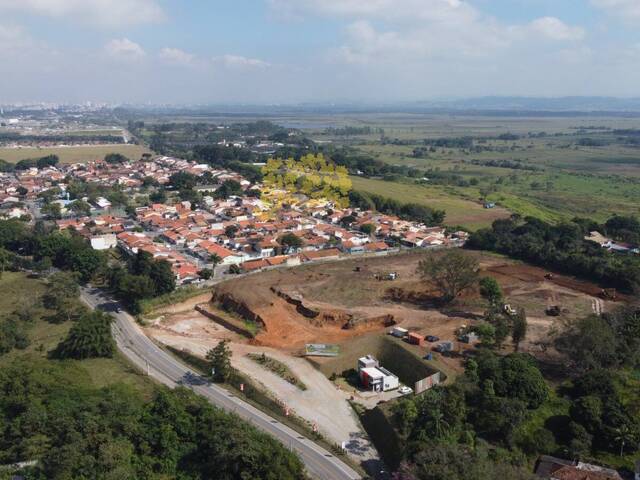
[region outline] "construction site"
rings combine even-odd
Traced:
[[[259,384],[271,395],[283,401],[297,415],[318,426],[323,435],[337,443],[353,440],[351,454],[361,461],[374,454],[357,417],[347,402],[351,399],[369,409],[382,399],[394,398],[359,388],[351,379],[359,358],[372,354],[410,388],[438,373],[438,381],[445,382],[463,370],[465,354],[476,348],[475,337],[466,342],[459,341],[460,332],[481,322],[487,306],[476,288],[465,291],[451,306],[439,307],[435,287],[415,273],[418,263],[426,254],[420,251],[392,256],[360,258],[292,268],[283,268],[235,278],[217,284],[212,290],[181,304],[158,310],[147,316],[146,333],[161,344],[202,357],[221,340],[230,340],[233,366]],[[480,276],[493,277],[499,282],[510,307],[526,310],[528,326],[527,337],[519,349],[546,360],[560,360],[552,342],[569,321],[610,309],[614,302],[598,286],[492,255],[471,253],[479,258]],[[256,354],[274,360],[300,381],[298,387],[254,360]],[[436,345],[425,338],[435,338],[452,346],[443,353],[435,353]],[[306,356],[319,345],[331,353]],[[397,339],[389,333],[396,327],[407,334]],[[504,346],[505,351],[514,350],[508,340]]]

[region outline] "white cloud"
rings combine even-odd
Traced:
[[[537,33],[552,40],[563,41],[575,41],[583,39],[585,35],[584,29],[580,27],[573,27],[566,24],[559,19],[554,17],[545,17],[534,20],[529,24],[529,28],[532,32]]]
[[[120,39],[113,39],[105,45],[105,52],[111,57],[118,59],[131,61],[140,59],[146,56],[146,53],[140,45],[126,38]]]
[[[604,10],[611,14],[629,22],[640,22],[640,1],[636,0],[591,0],[591,4],[596,7]]]
[[[364,18],[375,18],[393,21],[434,21],[458,24],[477,17],[479,13],[474,7],[464,0],[268,0],[272,11],[283,16],[299,16],[310,13],[333,16]]]
[[[515,25],[503,24],[493,17],[484,14],[468,1],[462,0],[268,0],[271,10],[283,16],[319,15],[352,20],[345,30],[345,42],[330,52],[330,58],[354,64],[388,65],[393,63],[403,65],[409,63],[418,64],[427,60],[463,60],[501,55],[510,49],[519,50],[527,47],[549,48],[538,45],[541,40],[556,42],[573,42],[581,40],[586,34],[582,28],[568,25],[554,17],[538,18],[527,24]]]
[[[139,24],[156,23],[165,20],[166,16],[163,10],[155,0],[0,0],[0,11],[13,11],[77,21],[105,27],[121,27]]]
[[[18,54],[20,51],[33,44],[33,40],[31,38],[21,27],[12,25],[0,25],[0,52],[4,54]]]
[[[213,59],[214,63],[220,63],[230,68],[244,69],[267,68],[271,66],[269,63],[259,59],[252,58],[248,58],[243,56],[227,54],[221,57],[216,57]]]
[[[161,60],[167,63],[178,65],[194,65],[198,59],[195,55],[176,48],[168,48],[168,47],[161,50],[158,55]]]

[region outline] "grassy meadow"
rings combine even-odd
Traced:
[[[85,163],[93,160],[102,159],[109,153],[119,153],[133,160],[137,160],[141,158],[142,154],[150,152],[147,148],[137,145],[113,144],[115,145],[96,145],[64,147],[26,147],[16,148],[0,147],[0,159],[14,163],[24,159],[34,158],[38,158],[50,155],[57,155],[62,163]]]
[[[54,371],[61,376],[61,381],[70,382],[98,388],[122,383],[131,385],[145,395],[150,397],[154,387],[150,380],[132,367],[118,352],[113,359],[90,359],[81,361],[69,360],[62,361],[48,359],[48,352],[54,349],[65,336],[71,327],[71,321],[60,324],[52,324],[45,319],[49,313],[41,304],[41,298],[47,288],[42,280],[29,278],[24,273],[14,272],[4,272],[0,278],[0,291],[4,292],[0,297],[0,316],[5,316],[21,308],[36,306],[32,323],[28,326],[29,346],[23,350],[15,349],[0,357],[0,369],[15,361],[23,361],[36,368]]]
[[[354,117],[347,124],[353,127],[369,127],[375,131],[365,134],[339,135],[334,132],[317,130],[310,135],[316,140],[350,148],[356,152],[391,165],[412,167],[429,172],[453,173],[472,185],[424,185],[407,178],[390,181],[357,177],[353,179],[355,189],[387,196],[402,201],[412,201],[447,211],[446,224],[463,226],[473,229],[485,226],[508,211],[525,216],[530,215],[552,222],[567,220],[577,216],[603,221],[615,214],[640,215],[640,146],[633,143],[635,132],[626,137],[616,131],[636,131],[640,136],[640,118],[564,118],[475,117],[404,114],[400,115],[377,115]],[[474,149],[435,147],[420,158],[414,157],[414,150],[425,146],[426,139],[474,137]],[[498,204],[501,209],[486,211],[480,205],[485,198]],[[521,168],[497,166],[502,160],[517,163]],[[499,137],[505,134],[517,135],[512,139]]]

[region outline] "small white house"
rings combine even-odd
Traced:
[[[90,241],[91,245],[94,250],[106,250],[117,247],[117,238],[115,234],[105,234],[91,237]]]
[[[399,388],[399,379],[395,375],[379,365],[379,361],[374,357],[369,355],[358,360],[358,373],[362,385],[369,390],[376,392],[383,392]]]
[[[100,209],[105,210],[109,209],[112,205],[110,201],[103,197],[98,197],[94,203],[95,203],[96,207]]]

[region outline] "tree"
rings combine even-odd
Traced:
[[[208,280],[213,277],[213,271],[210,269],[203,269],[199,271],[198,274],[202,279],[207,280]]]
[[[159,189],[149,195],[149,200],[154,203],[159,203],[163,204],[167,201],[167,197],[166,192],[163,188],[159,188]]]
[[[568,355],[579,370],[586,371],[601,368],[607,368],[616,365],[617,338],[611,326],[600,316],[592,315],[573,323],[565,334],[556,340],[556,345],[560,351]]]
[[[301,248],[304,244],[304,242],[301,238],[296,235],[292,233],[287,233],[278,238],[278,243],[286,250],[297,250]]]
[[[91,212],[91,206],[86,202],[82,200],[76,200],[70,205],[70,209],[74,212],[79,215],[89,216]]]
[[[425,259],[420,262],[418,266],[418,272],[424,279],[433,283],[440,292],[442,300],[447,303],[451,302],[457,298],[460,293],[471,287],[477,282],[479,265],[477,260],[472,256],[458,249],[451,249],[441,253],[436,253],[428,255]]]
[[[108,153],[104,158],[105,162],[111,164],[121,164],[126,163],[130,161],[130,159],[123,155],[118,153]]]
[[[524,309],[520,308],[517,313],[512,320],[513,323],[512,328],[512,339],[515,346],[515,350],[518,351],[521,342],[526,338],[527,328],[527,322],[526,313]]]
[[[77,275],[73,273],[65,272],[56,272],[49,277],[48,282],[47,289],[42,298],[44,306],[49,309],[57,310],[65,303],[71,300],[76,300],[80,297],[80,292]]]
[[[61,207],[59,203],[50,203],[44,205],[41,210],[42,214],[43,214],[49,218],[55,220],[62,218]]]
[[[217,199],[226,199],[232,196],[242,196],[244,193],[241,184],[234,180],[226,180],[214,193],[214,197]]]
[[[357,221],[357,218],[353,215],[348,215],[343,217],[339,220],[340,224],[346,227],[350,227],[353,223]]]
[[[59,157],[56,155],[50,155],[43,157],[39,158],[36,162],[36,166],[39,168],[44,168],[57,165],[59,162]]]
[[[228,225],[225,229],[225,235],[229,238],[234,238],[238,231],[239,231],[239,227],[236,225]]]
[[[173,186],[176,190],[192,190],[197,184],[197,177],[194,175],[187,172],[181,172],[183,171],[172,174],[169,179],[169,184]]]
[[[212,369],[214,380],[222,383],[228,381],[232,372],[231,363],[230,361],[232,353],[228,345],[229,341],[227,340],[223,340],[219,342],[217,346],[212,349],[207,353],[206,358],[209,362]]]
[[[75,323],[64,340],[58,346],[54,352],[55,358],[70,358],[80,360],[84,359],[102,357],[111,358],[115,350],[115,343],[111,334],[111,329],[112,317],[106,313],[96,310],[85,315]]]
[[[1,247],[0,248],[0,278],[1,278],[6,269],[11,265],[11,253],[5,249]]]
[[[483,298],[487,301],[492,309],[498,310],[503,302],[504,298],[502,290],[498,282],[494,278],[490,277],[484,277],[479,280],[480,288],[480,293]]]
[[[175,275],[172,270],[171,264],[165,260],[154,260],[151,266],[151,271],[149,272],[149,276],[153,282],[155,287],[155,295],[157,296],[169,293],[175,290],[176,284],[176,280]]]
[[[360,228],[361,232],[365,234],[370,236],[371,235],[376,231],[376,227],[372,224],[363,224]]]
[[[223,259],[217,254],[211,254],[209,258],[210,263],[212,263],[214,267],[220,263],[221,263]]]

